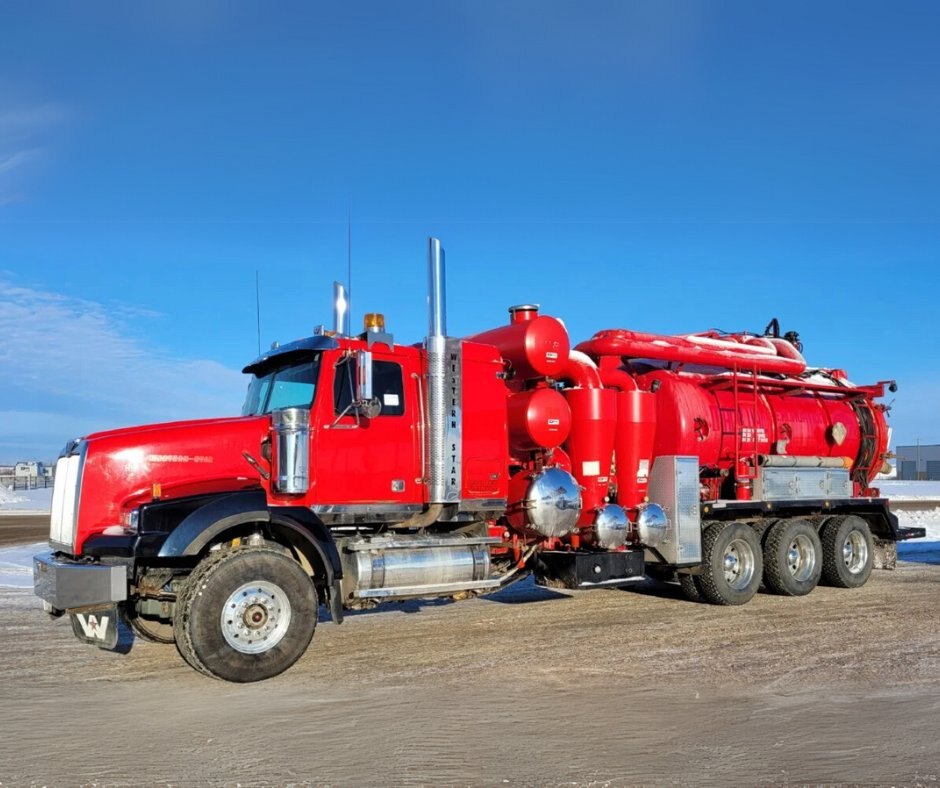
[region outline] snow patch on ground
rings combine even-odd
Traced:
[[[51,511],[52,493],[54,489],[50,486],[45,488],[12,491],[5,487],[0,487],[0,513],[9,511],[21,513],[30,512],[47,513]]]
[[[35,554],[48,550],[47,544],[41,542],[37,543],[0,548],[0,588],[33,590],[32,559]]]
[[[0,485],[0,506],[19,503],[23,501],[23,498],[6,486]]]

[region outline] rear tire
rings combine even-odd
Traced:
[[[272,548],[247,547],[224,551],[209,558],[194,571],[177,600],[174,628],[178,650],[188,664],[207,675],[233,682],[253,682],[273,677],[288,669],[303,655],[311,640],[317,623],[318,603],[314,584],[297,562],[284,553]]]
[[[714,604],[734,606],[744,604],[751,600],[760,586],[763,571],[762,550],[756,533],[750,526],[739,522],[719,522],[706,529],[702,541],[703,562],[702,571],[697,580],[697,585],[705,599]]]
[[[874,554],[872,537],[868,523],[861,517],[854,515],[845,515],[829,518],[822,529],[823,580],[829,585],[842,588],[859,588],[866,583],[872,571]]]
[[[786,596],[802,596],[810,593],[819,582],[823,569],[823,550],[819,535],[811,523],[801,519],[783,519],[776,522],[766,533],[763,547],[764,581],[766,588],[773,593]]]
[[[689,574],[679,574],[679,584],[685,598],[690,601],[699,603],[703,603],[707,601],[703,595],[699,585],[697,576]]]

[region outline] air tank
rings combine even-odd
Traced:
[[[554,389],[546,388],[538,388],[509,395],[507,411],[510,445],[513,450],[524,452],[561,446],[569,436],[572,424],[571,410],[564,396]]]

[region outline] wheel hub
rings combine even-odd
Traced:
[[[734,591],[741,591],[747,588],[754,575],[756,562],[755,556],[750,545],[742,539],[735,539],[728,546],[725,551],[722,562],[725,580]]]
[[[220,620],[223,637],[232,648],[242,653],[262,653],[275,647],[283,638],[289,628],[291,617],[291,606],[286,594],[279,586],[266,581],[257,581],[240,586],[230,595],[223,606]]]
[[[798,581],[805,581],[812,577],[817,563],[817,554],[816,549],[811,540],[803,534],[799,534],[793,540],[787,550],[787,566],[792,577]]]
[[[862,534],[858,531],[851,531],[843,543],[842,551],[845,564],[849,572],[853,574],[857,574],[863,571],[867,565],[868,557],[868,546]]]

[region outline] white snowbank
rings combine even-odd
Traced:
[[[13,504],[22,502],[24,499],[16,493],[6,486],[0,485],[0,506],[3,506],[7,504]]]
[[[48,550],[48,546],[43,542],[26,545],[19,545],[10,547],[0,548],[0,588],[25,589],[32,589],[33,585],[32,568],[32,559],[35,554]]]
[[[883,497],[896,500],[921,500],[940,499],[940,482],[934,481],[919,481],[879,480],[873,484],[880,490]]]
[[[6,488],[0,487],[0,513],[7,511],[15,511],[21,513],[28,511],[42,513],[47,513],[51,511],[51,505],[53,488],[51,486],[45,488],[11,491]]]

